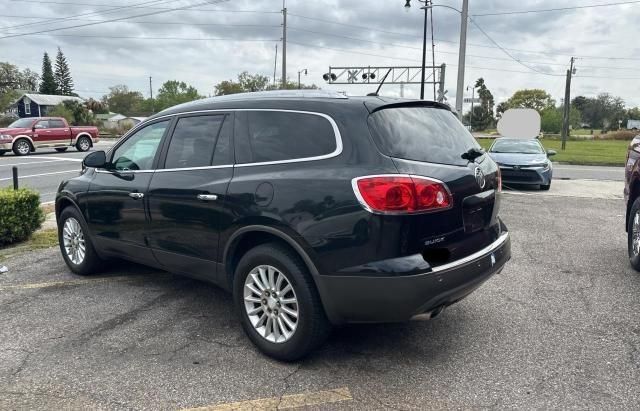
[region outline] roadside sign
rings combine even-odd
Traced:
[[[477,104],[481,103],[481,99],[479,98],[467,98],[469,97],[465,98],[464,97],[463,101],[465,104],[469,104],[472,103]]]

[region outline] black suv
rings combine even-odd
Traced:
[[[340,94],[314,91],[252,93],[200,100],[165,110],[133,128],[108,153],[97,151],[84,158],[82,175],[62,182],[55,201],[62,257],[73,272],[83,275],[94,273],[106,258],[118,257],[212,282],[231,291],[244,329],[251,340],[264,352],[277,359],[292,360],[301,357],[324,341],[332,324],[359,322],[389,322],[436,316],[445,307],[459,301],[500,270],[510,258],[510,237],[498,214],[501,186],[499,170],[447,106],[431,102],[402,100],[379,97],[346,97]]]

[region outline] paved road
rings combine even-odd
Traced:
[[[624,167],[583,166],[579,166],[558,164],[554,164],[553,168],[554,174],[554,179],[586,179],[601,180],[624,181],[625,177],[624,173],[625,171]]]
[[[238,402],[241,407],[289,404],[292,398],[305,399],[310,409],[470,409],[474,408],[529,409],[636,409],[640,401],[640,276],[627,263],[623,200],[505,194],[501,213],[511,232],[513,259],[501,274],[494,277],[468,298],[449,308],[433,321],[402,324],[348,326],[336,330],[326,345],[304,361],[284,365],[264,357],[248,342],[232,313],[230,296],[210,285],[128,264],[111,264],[100,278],[82,278],[69,273],[56,249],[14,256],[3,262],[11,270],[0,277],[0,409],[64,409],[73,408],[126,409],[175,409]]]
[[[11,153],[0,157],[0,187],[12,185],[12,166],[18,166],[20,187],[26,187],[34,189],[40,193],[42,202],[53,201],[59,184],[63,179],[77,175],[81,167],[81,161],[88,153],[77,152],[74,148],[70,148],[65,152],[59,153],[52,149],[41,149],[27,156],[16,157]],[[96,144],[92,150],[105,150],[112,146],[113,142],[103,140]]]
[[[46,202],[54,200],[57,188],[61,180],[74,176],[80,168],[80,161],[87,153],[79,153],[71,148],[68,152],[58,153],[53,150],[40,150],[35,154],[24,157],[16,157],[11,154],[0,157],[0,187],[11,185],[11,165],[17,165],[19,169],[20,181],[20,186],[32,188],[41,193],[41,201]],[[555,164],[554,169],[554,179],[586,179],[601,180],[624,181],[624,167],[577,166]],[[114,142],[102,140],[94,149],[108,149]]]

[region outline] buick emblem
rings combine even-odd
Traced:
[[[481,169],[478,167],[476,167],[475,170],[475,177],[480,189],[484,189],[486,184],[486,181],[485,176]]]

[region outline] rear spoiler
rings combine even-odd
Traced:
[[[453,111],[449,105],[432,101],[416,100],[404,100],[406,101],[401,101],[387,104],[375,105],[368,101],[363,102],[365,106],[371,114],[384,109],[407,107],[428,107],[442,109],[449,111]]]

